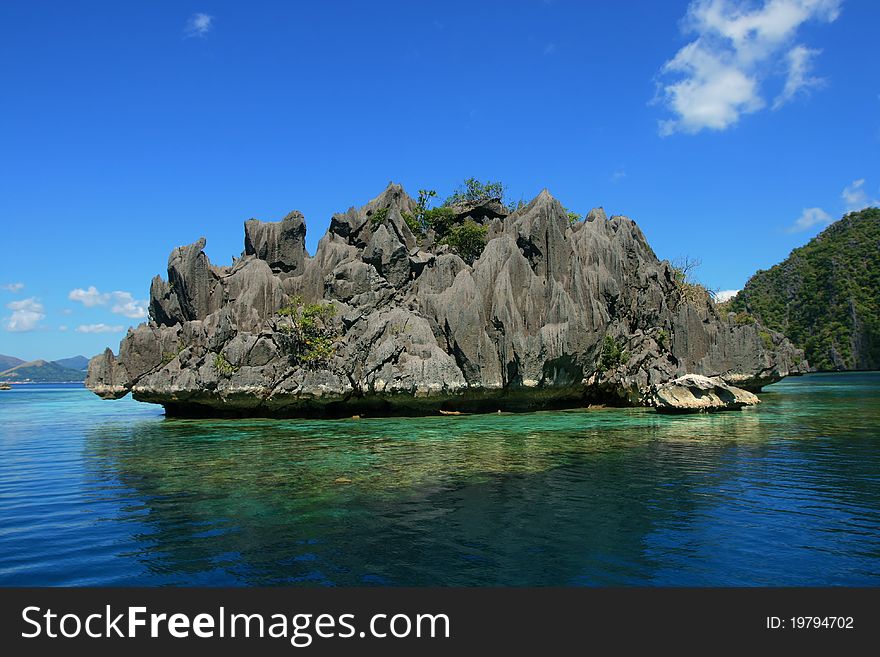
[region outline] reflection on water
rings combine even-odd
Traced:
[[[4,436],[0,440],[0,584],[445,585],[726,585],[879,584],[880,575],[880,374],[843,374],[795,378],[769,388],[760,408],[718,415],[662,416],[646,410],[604,410],[505,415],[317,421],[164,419],[154,408],[130,401],[100,402],[81,389],[19,390],[0,400]]]

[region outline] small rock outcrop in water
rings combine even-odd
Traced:
[[[758,397],[751,392],[729,385],[719,378],[712,378],[699,375],[689,374],[658,386],[654,390],[652,401],[658,412],[674,413],[712,412],[726,410],[736,410],[759,403]]]
[[[562,205],[545,191],[527,205],[510,214],[499,201],[454,208],[453,221],[471,221],[486,228],[486,244],[470,265],[431,231],[417,235],[410,226],[417,203],[394,183],[364,207],[335,215],[314,256],[306,254],[304,218],[294,211],[279,223],[245,222],[245,253],[231,266],[213,266],[204,253],[204,238],[174,250],[168,260],[168,279],[153,278],[150,293],[150,321],[129,331],[115,356],[109,349],[90,362],[87,386],[103,398],[117,398],[131,392],[137,400],[163,404],[169,414],[296,416],[300,415],[411,414],[449,410],[472,411],[521,410],[590,404],[651,405],[656,386],[688,373],[716,376],[731,384],[754,390],[804,368],[803,354],[777,333],[768,341],[760,325],[742,325],[719,315],[709,297],[694,300],[685,295],[668,264],[658,260],[633,220],[594,209],[584,221],[571,224]]]

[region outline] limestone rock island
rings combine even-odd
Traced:
[[[670,264],[657,258],[637,225],[624,215],[607,218],[601,209],[592,210],[583,221],[572,221],[563,206],[546,191],[513,212],[496,199],[448,206],[431,227],[418,223],[426,208],[394,184],[361,208],[334,215],[313,257],[305,251],[305,218],[296,211],[276,223],[245,221],[245,253],[230,266],[214,266],[203,252],[204,238],[170,253],[166,281],[157,275],[150,287],[150,320],[127,332],[116,357],[110,349],[90,361],[86,385],[102,398],[118,398],[130,392],[137,400],[162,404],[169,416],[337,416],[535,409],[584,406],[590,404],[655,405],[661,386],[690,373],[714,378],[717,383],[757,391],[789,374],[804,371],[803,353],[779,334],[719,311],[709,296],[681,283]],[[471,230],[459,241],[441,238],[461,227]]]

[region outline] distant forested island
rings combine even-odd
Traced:
[[[804,349],[806,357],[812,367],[821,370],[857,370],[880,369],[880,208],[868,208],[844,216],[802,247],[793,250],[787,259],[768,270],[758,271],[729,303],[730,310],[751,315],[764,325],[787,336],[795,345]]]
[[[39,360],[27,361],[12,356],[0,355],[0,382],[13,383],[67,383],[84,381],[89,360],[83,356],[77,356],[53,361]]]

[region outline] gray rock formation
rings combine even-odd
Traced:
[[[294,274],[301,273],[306,258],[305,241],[306,228],[303,215],[297,211],[289,213],[281,222],[263,222],[253,219],[245,221],[245,255],[253,255],[269,264],[273,271]]]
[[[122,341],[118,357],[109,351],[92,359],[86,385],[102,397],[115,398],[131,392],[136,399],[163,404],[169,414],[244,415],[336,415],[434,412],[438,409],[479,411],[520,410],[589,404],[651,405],[656,386],[688,373],[704,374],[752,390],[804,369],[803,355],[782,337],[754,324],[739,325],[732,316],[721,316],[708,296],[694,299],[676,282],[669,264],[658,260],[633,220],[594,209],[585,221],[570,225],[563,206],[545,191],[511,215],[497,200],[455,209],[457,221],[469,217],[487,227],[487,244],[471,266],[432,234],[415,235],[404,219],[416,203],[394,183],[364,207],[335,215],[314,256],[305,254],[303,216],[294,212],[279,223],[246,222],[245,254],[230,267],[213,267],[203,252],[204,239],[173,251],[168,263],[168,283],[156,276],[151,285],[150,321],[132,329]]]
[[[744,407],[758,404],[760,400],[752,393],[728,384],[722,379],[690,374],[654,387],[651,402],[660,413],[682,413],[713,412],[727,410],[738,410]]]

